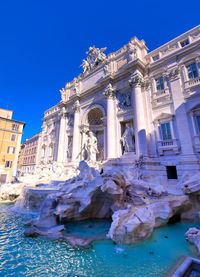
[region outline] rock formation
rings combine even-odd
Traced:
[[[108,218],[112,217],[112,223],[107,237],[118,243],[129,244],[141,241],[149,237],[155,228],[163,225],[175,217],[186,217],[187,213],[192,208],[190,196],[182,194],[176,195],[171,194],[158,182],[154,183],[136,179],[132,168],[120,167],[120,170],[116,167],[109,169],[105,167],[101,172],[89,166],[85,161],[81,161],[78,168],[80,174],[62,183],[57,186],[57,191],[52,191],[43,201],[38,219],[29,222],[30,228],[26,230],[26,234],[39,235],[42,227],[42,235],[48,235],[48,231],[55,227],[68,222],[96,218]],[[69,238],[64,237],[72,246],[84,244],[83,245],[90,245],[92,241],[82,241],[73,237]],[[62,227],[58,232],[63,236]]]
[[[200,230],[199,230],[196,228],[190,228],[185,234],[185,236],[186,240],[192,244],[194,244],[198,253],[199,257],[200,255]]]

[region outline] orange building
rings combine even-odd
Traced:
[[[16,175],[18,156],[19,155],[21,139],[25,125],[25,123],[23,122],[17,121],[12,119],[13,111],[5,109],[0,109],[0,183],[4,183],[12,181]]]

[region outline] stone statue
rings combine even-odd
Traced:
[[[126,128],[123,134],[121,139],[122,145],[124,149],[124,152],[133,152],[135,149],[134,136],[134,132],[132,127],[130,123],[126,123],[125,128],[126,126]]]
[[[106,48],[102,48],[100,49],[93,46],[94,47],[89,47],[89,51],[85,53],[89,55],[88,56],[86,60],[84,59],[82,63],[83,71],[83,73],[87,72],[91,70],[95,67],[102,63],[106,60],[106,56],[103,52],[107,49]]]
[[[118,91],[116,95],[118,100],[119,101],[118,104],[119,109],[125,109],[131,107],[131,95],[129,91],[125,93],[120,93]]]
[[[78,80],[77,78],[74,78],[74,85],[73,90],[75,94],[79,94],[80,92]]]
[[[62,90],[59,90],[61,94],[61,97],[62,101],[66,101],[66,92],[64,88],[60,89]]]
[[[83,67],[83,73],[87,72],[90,68],[89,62],[86,60],[84,58],[81,66]]]
[[[86,144],[86,149],[88,153],[88,161],[95,162],[96,162],[96,155],[98,152],[97,142],[97,138],[94,135],[92,131],[89,131],[88,138]]]
[[[67,120],[68,118],[67,125],[71,127],[72,127],[74,123],[74,114],[67,113]]]
[[[129,58],[131,61],[137,58],[137,49],[136,45],[131,43],[130,41],[128,44],[129,56]]]
[[[73,142],[72,137],[69,137],[68,145],[67,154],[67,158],[70,159],[72,158],[72,144]]]
[[[105,75],[109,74],[110,72],[109,73],[109,68],[108,64],[105,64],[103,68],[103,71]]]

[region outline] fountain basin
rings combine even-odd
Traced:
[[[23,235],[25,228],[23,224],[26,220],[32,219],[35,215],[21,214],[17,214],[12,211],[13,204],[0,204],[0,257],[1,261],[0,268],[0,276],[46,276],[93,276],[97,277],[108,276],[119,277],[117,276],[130,277],[136,277],[140,276],[147,277],[161,277],[168,276],[170,269],[174,267],[182,256],[188,256],[197,257],[193,247],[185,240],[185,232],[191,227],[195,227],[200,228],[199,224],[180,223],[172,224],[156,229],[151,236],[145,242],[125,246],[115,244],[111,241],[97,241],[93,243],[93,247],[89,249],[75,249],[63,240],[52,240],[42,237],[32,238],[28,238]],[[68,234],[77,234],[83,230],[83,221],[80,225],[76,222],[74,226],[72,223],[67,224]],[[96,226],[89,228],[91,233],[97,233],[99,229],[104,229],[95,222]]]

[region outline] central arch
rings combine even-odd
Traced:
[[[105,146],[104,139],[104,127],[105,129],[104,122],[105,112],[104,108],[100,105],[99,104],[95,104],[95,105],[90,106],[86,111],[83,117],[82,124],[82,126],[87,126],[87,130],[83,136],[82,140],[82,144],[83,146],[86,140],[89,131],[92,131],[95,136],[96,136],[97,140],[98,151],[96,159],[98,160],[96,161],[100,161],[104,159],[104,144]],[[87,154],[85,151],[83,154],[83,158],[86,159],[87,159]]]

